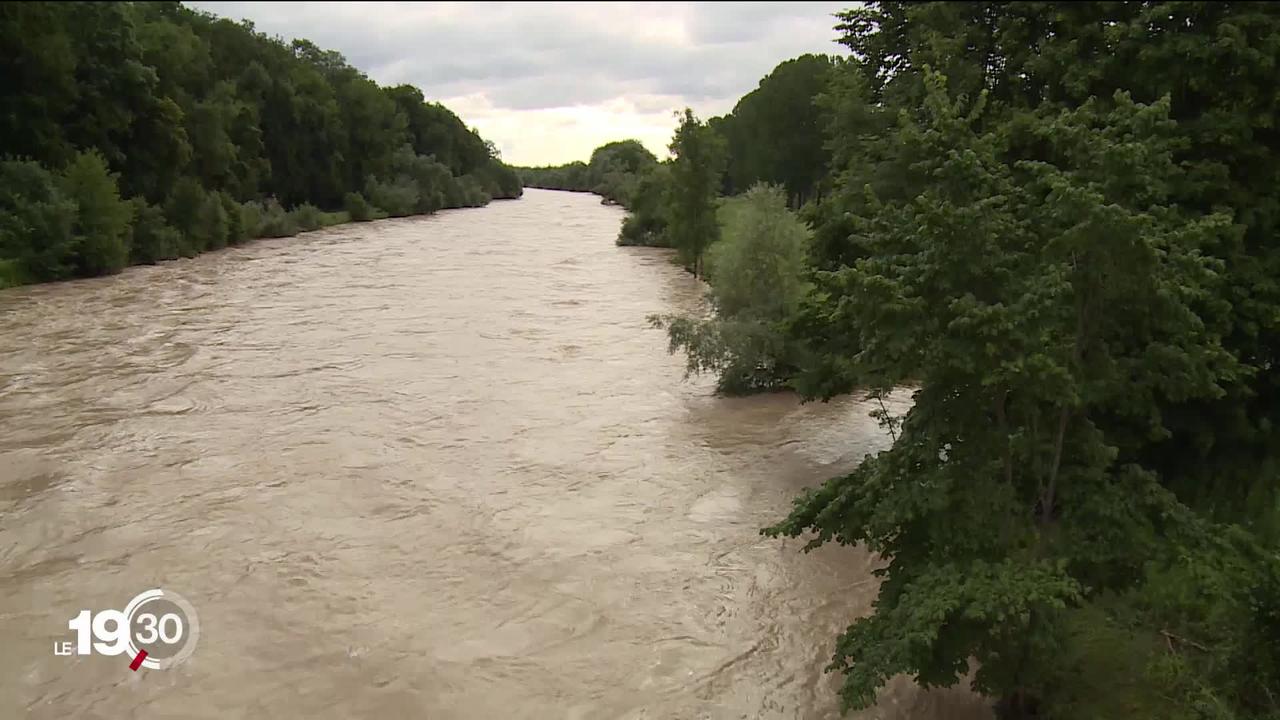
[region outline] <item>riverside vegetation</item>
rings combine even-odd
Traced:
[[[902,417],[880,412],[892,446],[802,496],[766,534],[865,546],[885,559],[876,609],[837,636],[829,669],[841,673],[844,707],[865,708],[888,679],[904,672],[926,686],[972,681],[1003,717],[1251,720],[1280,717],[1280,372],[1280,93],[1280,5],[1236,2],[924,3],[878,2],[838,14],[837,34],[849,57],[807,55],[781,64],[727,114],[704,122],[686,109],[663,161],[634,141],[611,142],[582,164],[512,170],[474,131],[413,87],[380,88],[336,56],[302,40],[288,44],[174,4],[9,4],[0,9],[3,161],[0,165],[0,285],[85,276],[339,221],[424,212],[518,195],[526,185],[595,192],[628,210],[618,243],[673,247],[678,261],[709,284],[709,315],[654,317],[693,372],[713,372],[725,394],[790,389],[809,399],[910,388],[915,402]]]
[[[1224,2],[942,3],[877,2],[839,14],[836,29],[849,58],[806,56],[780,66],[726,116],[703,123],[685,110],[665,161],[645,162],[625,181],[586,165],[520,170],[526,183],[605,193],[630,210],[618,243],[676,247],[678,261],[709,282],[710,316],[653,318],[695,372],[714,372],[726,394],[789,388],[812,400],[858,391],[877,398],[905,385],[915,400],[903,417],[880,412],[893,446],[801,496],[768,535],[865,546],[885,558],[876,610],[839,634],[829,669],[843,674],[842,699],[847,709],[867,707],[888,678],[904,672],[926,686],[971,681],[1004,718],[1280,718],[1280,372],[1280,94],[1280,5]]]
[[[0,6],[0,135],[0,286],[108,274],[130,265],[193,255],[258,237],[282,237],[336,223],[434,212],[443,208],[480,206],[495,198],[518,198],[522,188],[514,171],[502,163],[495,149],[444,106],[430,102],[413,86],[380,87],[336,54],[299,39],[288,44],[257,32],[250,22],[235,23],[171,3],[31,3]]]

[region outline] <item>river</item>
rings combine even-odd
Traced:
[[[803,405],[787,394],[723,400],[705,379],[682,380],[683,359],[667,355],[665,336],[647,326],[646,314],[700,309],[701,289],[660,250],[614,246],[622,212],[587,195],[531,190],[521,200],[415,218],[343,226],[286,239],[268,240],[109,277],[0,291],[0,663],[0,715],[42,718],[401,718],[837,718],[836,677],[822,673],[838,631],[871,606],[874,560],[861,550],[833,547],[802,555],[801,542],[763,539],[757,529],[783,516],[794,493],[852,465],[887,439],[855,399]],[[60,657],[52,652],[78,611],[118,608],[151,586],[179,592],[197,609],[202,631],[193,655],[175,669],[130,671],[127,657]],[[899,677],[865,718],[982,718],[983,706],[964,689],[923,692]]]

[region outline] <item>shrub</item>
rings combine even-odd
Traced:
[[[243,242],[249,237],[244,221],[244,215],[241,205],[237,202],[227,192],[219,192],[218,196],[226,219],[226,242],[230,245],[235,245]]]
[[[406,176],[398,176],[394,182],[384,182],[372,177],[367,180],[365,193],[373,204],[385,211],[392,217],[401,217],[414,214],[421,198],[418,189],[410,178]]]
[[[670,181],[668,165],[658,165],[639,178],[630,193],[627,208],[630,212],[624,220],[617,242],[619,246],[633,245],[671,247],[672,243],[667,231],[667,194]]]
[[[373,219],[373,209],[363,195],[357,192],[347,192],[344,198],[344,207],[351,221],[356,222],[365,222]]]
[[[165,204],[165,215],[168,222],[181,234],[182,240],[179,245],[179,254],[186,257],[194,256],[205,249],[208,241],[207,232],[200,227],[207,218],[206,199],[207,194],[202,186],[193,178],[183,177],[175,184]]]
[[[20,264],[17,260],[0,260],[0,289],[21,285],[26,283]]]
[[[130,243],[130,261],[134,264],[153,264],[159,261],[179,257],[182,240],[180,233],[166,222],[165,216],[159,207],[149,205],[141,196],[132,199],[133,213],[132,237]]]
[[[484,190],[482,181],[473,175],[465,175],[456,179],[460,190],[460,207],[481,207],[491,202],[491,196]]]
[[[312,231],[318,229],[324,225],[321,211],[316,207],[308,203],[304,203],[295,207],[290,213],[290,218],[297,229],[301,231]]]
[[[709,249],[706,261],[710,295],[717,316],[711,319],[674,316],[651,316],[651,324],[668,330],[670,352],[682,350],[687,354],[687,373],[717,373],[721,393],[738,394],[780,388],[795,371],[798,349],[786,333],[786,323],[796,312],[809,287],[805,279],[805,254],[811,236],[808,227],[786,207],[786,198],[781,188],[757,185],[741,197],[727,200],[718,213],[723,239]]]
[[[209,193],[204,198],[199,215],[199,222],[195,230],[198,240],[198,246],[205,250],[221,249],[228,244],[229,228],[230,223],[219,193]]]
[[[262,222],[264,211],[263,205],[255,201],[248,201],[240,204],[239,209],[240,221],[241,227],[246,239],[262,237],[257,233]]]
[[[255,237],[275,238],[292,236],[297,234],[298,230],[294,220],[275,199],[271,198],[264,204],[258,205],[258,222],[253,233]]]
[[[620,246],[672,247],[665,231],[665,223],[658,218],[636,214],[629,214],[624,219],[616,244]]]

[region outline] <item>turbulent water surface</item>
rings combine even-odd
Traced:
[[[837,716],[836,677],[822,673],[838,630],[871,606],[873,560],[860,550],[831,548],[803,556],[799,542],[762,539],[757,530],[782,516],[795,492],[851,465],[886,440],[857,400],[803,406],[789,396],[716,399],[706,381],[681,381],[683,364],[644,320],[649,313],[699,309],[702,291],[660,251],[613,246],[622,213],[586,195],[530,190],[524,199],[429,217],[354,225],[246,246],[97,279],[0,292],[0,714],[6,717],[523,718],[817,718]],[[178,591],[197,607],[203,631],[192,657],[175,669],[129,671],[129,657],[55,657],[53,643],[72,637],[66,622],[82,609],[118,608],[151,586]],[[899,678],[864,717],[983,718],[981,704],[962,690],[923,693]]]

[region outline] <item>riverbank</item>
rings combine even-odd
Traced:
[[[355,225],[396,218],[430,216],[444,210],[486,207],[494,201],[520,199],[516,197],[491,198],[483,204],[440,208],[429,212],[394,215],[366,203],[357,212],[362,219],[353,219],[351,210],[323,211],[307,205],[288,211],[272,209],[272,205],[258,206],[255,202],[240,205],[241,227],[251,224],[256,228],[253,233],[238,237],[237,241],[229,241],[194,252],[176,252],[170,255],[150,258],[149,261],[129,263],[99,275],[114,275],[127,268],[154,264],[182,258],[189,258],[229,247],[243,246],[257,240],[290,237],[349,224]],[[14,261],[0,259],[0,290],[36,284],[84,279],[83,277],[71,277],[32,281],[24,277]]]

